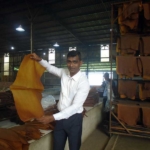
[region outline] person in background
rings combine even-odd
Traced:
[[[46,60],[44,60],[35,54],[35,53],[31,54],[31,59],[32,59],[39,62],[43,67],[45,67],[48,72],[53,74],[61,78],[61,89],[59,103],[58,101],[57,107],[59,112],[55,114],[51,115],[44,115],[43,117],[36,119],[39,121],[45,124],[47,124],[51,122],[56,121],[56,125],[54,131],[54,150],[64,150],[65,144],[68,137],[69,145],[69,149],[72,150],[79,150],[81,145],[82,127],[82,122],[83,118],[82,114],[83,110],[83,104],[85,101],[88,95],[90,88],[86,75],[82,74],[80,70],[80,66],[82,65],[81,53],[78,51],[70,51],[67,55],[67,69],[58,68],[49,64]]]
[[[104,78],[104,80],[101,86],[103,89],[103,117],[104,119],[108,119],[109,115],[110,105],[110,89],[111,79],[109,77],[109,73],[106,72],[103,76]],[[111,94],[112,100],[113,100],[115,92],[115,87],[116,89],[115,83],[112,79],[112,96]]]

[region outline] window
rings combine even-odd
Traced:
[[[100,45],[100,62],[109,62],[109,45]]]
[[[5,53],[4,58],[4,75],[8,76],[9,74],[9,53]]]
[[[48,57],[48,62],[51,64],[55,64],[55,49],[53,48],[49,48]]]
[[[69,51],[71,51],[75,50],[76,52],[76,47],[69,47]]]
[[[88,78],[90,86],[100,86],[104,80],[104,77],[103,76],[105,72],[89,72],[88,74]],[[109,78],[110,76],[110,72],[108,72],[109,74]],[[113,78],[113,77],[112,76],[112,78]]]

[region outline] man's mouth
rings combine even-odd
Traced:
[[[68,69],[72,71],[76,69],[73,68]]]

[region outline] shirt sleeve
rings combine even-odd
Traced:
[[[72,105],[71,105],[62,111],[53,115],[56,121],[57,120],[66,119],[75,114],[78,112],[79,108],[83,107],[83,103],[84,103],[88,95],[90,88],[89,84],[87,80],[86,80],[81,83],[80,84],[78,88],[77,92],[72,103]]]
[[[45,60],[41,59],[43,60],[39,61],[40,64],[44,67],[45,67],[48,72],[55,75],[59,77],[61,77],[62,71],[62,69],[60,68],[58,68],[50,64]]]

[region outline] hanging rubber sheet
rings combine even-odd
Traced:
[[[43,116],[44,114],[43,107],[42,109],[41,102],[42,96],[41,92],[45,89],[44,88],[40,80],[41,77],[45,69],[45,68],[40,65],[37,61],[31,59],[30,56],[32,55],[28,54],[30,55],[26,55],[20,65],[19,70],[17,74],[16,80],[14,82],[10,87],[11,91],[12,91],[15,103],[16,108],[19,116],[21,120],[25,122],[30,120],[34,118],[38,118]]]

